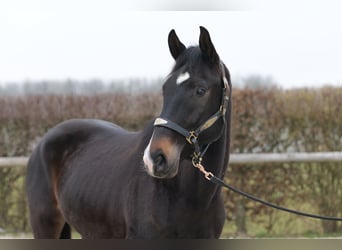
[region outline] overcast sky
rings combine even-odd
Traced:
[[[144,5],[139,1],[120,1],[98,0],[94,1],[84,0],[61,0],[57,1],[37,0],[1,0],[0,5],[0,82],[50,79],[50,80],[98,78],[107,81],[112,79],[131,77],[153,78],[166,76],[173,65],[173,60],[169,53],[167,42],[168,32],[174,28],[182,42],[187,45],[194,45],[198,44],[199,26],[205,26],[209,31],[218,53],[230,70],[233,77],[243,77],[253,74],[272,76],[282,87],[319,86],[325,84],[342,85],[342,4],[332,0],[272,1],[264,0],[257,4],[250,0],[234,0],[190,1],[191,5],[179,0],[168,1],[162,6],[160,1],[149,1]],[[224,10],[222,11],[172,11],[175,10],[207,10]]]

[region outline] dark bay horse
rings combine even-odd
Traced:
[[[77,119],[66,121],[49,130],[35,149],[29,160],[27,171],[26,184],[31,224],[35,238],[70,238],[71,226],[77,230],[84,238],[219,238],[226,218],[220,188],[206,180],[196,166],[203,164],[207,170],[219,177],[223,177],[229,160],[230,125],[231,103],[231,84],[228,70],[221,61],[211,41],[208,31],[200,26],[199,46],[186,48],[179,40],[174,30],[169,33],[168,41],[171,54],[175,60],[175,65],[163,86],[163,107],[160,116],[154,121],[148,122],[144,129],[138,132],[129,132],[111,123],[99,120]]]

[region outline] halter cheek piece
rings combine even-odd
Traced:
[[[229,100],[229,94],[230,94],[228,81],[226,76],[224,66],[222,62],[220,65],[221,71],[221,75],[223,86],[222,91],[221,104],[218,111],[207,119],[204,123],[195,129],[191,130],[188,130],[166,118],[159,117],[155,119],[154,126],[157,127],[165,127],[174,131],[185,137],[188,143],[193,146],[194,150],[192,158],[192,163],[195,165],[200,164],[203,156],[210,145],[210,143],[206,145],[202,151],[199,144],[198,139],[199,135],[206,130],[213,126],[218,119],[222,118],[225,124],[225,116]]]

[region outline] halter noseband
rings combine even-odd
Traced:
[[[222,81],[223,85],[222,92],[221,104],[218,111],[207,119],[202,125],[193,130],[188,130],[166,118],[159,117],[155,119],[154,126],[157,127],[165,127],[170,129],[176,132],[185,137],[188,143],[194,147],[194,152],[192,158],[192,162],[195,166],[195,164],[201,163],[203,156],[210,145],[210,143],[206,145],[206,146],[202,151],[197,139],[202,132],[208,129],[213,126],[216,122],[218,120],[222,117],[224,124],[225,122],[225,116],[230,96],[229,95],[229,86],[227,78],[225,73],[225,69],[222,61],[220,64]]]

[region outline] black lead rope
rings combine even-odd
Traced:
[[[336,221],[342,221],[342,218],[337,217],[325,216],[307,213],[283,207],[269,202],[256,197],[250,194],[244,192],[228,184],[227,184],[222,180],[211,174],[210,175],[207,179],[213,183],[217,185],[225,187],[232,191],[248,198],[252,200],[263,204],[270,207],[290,213],[292,213],[298,215],[309,217],[318,219]]]

